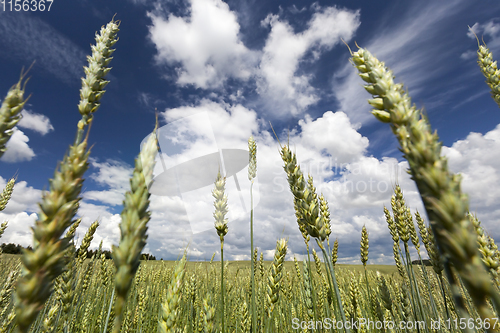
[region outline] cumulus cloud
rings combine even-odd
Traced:
[[[500,234],[495,224],[500,218],[500,210],[497,204],[500,197],[500,171],[498,167],[500,164],[500,125],[497,125],[495,129],[484,134],[471,132],[465,139],[456,141],[451,147],[443,147],[443,153],[447,156],[450,169],[454,172],[462,174],[462,190],[468,194],[470,202],[470,210],[477,213],[480,220],[484,221],[484,225],[494,238],[500,237]]]
[[[337,158],[338,163],[348,163],[362,156],[368,146],[368,139],[356,131],[346,114],[342,112],[335,113],[328,111],[319,118],[313,121],[311,117],[306,115],[304,120],[300,120],[298,125],[302,127],[301,137],[304,143]]]
[[[349,41],[360,24],[359,11],[351,11],[334,7],[314,7],[314,12],[304,31],[295,34],[289,22],[282,21],[278,15],[269,14],[262,22],[262,26],[271,28],[264,47],[261,51],[250,50],[242,42],[240,36],[240,27],[237,21],[237,15],[229,9],[228,5],[220,0],[190,0],[191,9],[188,17],[178,17],[171,14],[165,19],[152,13],[148,14],[152,21],[150,28],[150,38],[157,48],[156,60],[159,64],[164,63],[177,66],[177,84],[181,86],[190,85],[205,89],[219,89],[230,77],[245,81],[251,79],[255,80],[262,104],[275,115],[290,114],[297,116],[319,100],[319,94],[310,84],[311,74],[300,72],[300,62],[304,60],[312,62],[317,61],[320,55],[339,43],[341,38]]]
[[[10,139],[6,144],[7,150],[2,157],[1,160],[5,162],[12,163],[27,161],[32,160],[36,155],[32,148],[28,146],[29,137],[22,131],[18,128],[23,128],[32,130],[42,135],[54,130],[49,118],[44,115],[35,113],[24,109],[21,113],[23,118],[18,122],[17,126],[13,128],[13,133]]]
[[[363,223],[370,227],[373,244],[381,243],[379,252],[373,254],[372,259],[387,262],[389,257],[382,258],[382,254],[392,249],[384,247],[388,233],[382,210],[384,204],[389,205],[394,181],[398,180],[405,189],[405,194],[412,206],[421,208],[415,187],[404,171],[407,165],[390,158],[381,160],[365,156],[369,141],[361,135],[343,112],[329,112],[315,120],[307,117],[299,123],[299,127],[289,133],[280,133],[280,140],[285,143],[288,138],[304,173],[311,173],[319,193],[323,193],[329,202],[334,226],[334,237],[342,237],[341,246],[345,249],[351,243],[359,243],[359,233]],[[272,257],[277,235],[284,235],[290,238],[289,260],[294,255],[301,257],[304,252],[303,242],[294,217],[293,201],[283,169],[278,146],[271,133],[264,129],[255,112],[240,105],[232,105],[204,100],[195,106],[187,106],[167,110],[162,114],[171,128],[167,134],[171,145],[160,142],[160,147],[168,147],[162,151],[165,165],[157,161],[155,172],[157,178],[163,171],[204,156],[218,149],[247,149],[248,137],[253,134],[257,142],[258,179],[254,188],[255,240],[258,247],[264,251],[266,260]],[[211,194],[214,185],[213,180],[190,193],[179,193],[169,196],[151,195],[152,218],[149,225],[151,248],[158,248],[158,254],[174,257],[190,242],[191,259],[209,259],[218,246],[219,240],[213,226],[213,198]],[[239,189],[232,177],[228,177],[226,190],[229,200],[229,232],[226,237],[225,244],[229,259],[248,259],[248,215],[249,185],[245,167],[238,178]],[[198,168],[206,169],[210,166],[205,163]],[[343,262],[357,261],[356,257]]]
[[[18,127],[34,130],[35,131],[42,135],[46,135],[49,132],[54,130],[49,118],[42,114],[38,114],[24,109],[21,114],[22,114],[22,119],[18,122]]]
[[[20,244],[25,246],[32,243],[32,236],[30,228],[34,223],[37,217],[38,206],[37,205],[41,198],[42,191],[29,186],[26,181],[22,181],[18,179],[14,187],[12,195],[5,209],[0,212],[0,221],[8,221],[8,226],[1,240],[2,243],[11,243]],[[0,178],[0,187],[2,190],[6,186],[8,179]]]
[[[93,167],[98,169],[98,171],[92,174],[90,178],[100,185],[108,188],[109,189],[94,191],[87,191],[83,193],[84,198],[87,200],[99,201],[106,204],[113,205],[118,205],[122,204],[125,192],[130,188],[129,180],[132,175],[133,167],[125,163],[115,160],[111,160],[101,163],[94,159],[91,159],[91,164]]]
[[[202,88],[218,88],[230,77],[245,80],[249,78],[256,63],[256,53],[246,48],[239,38],[239,27],[236,14],[230,10],[228,5],[220,0],[190,0],[191,6],[190,17],[183,18],[171,15],[166,20],[151,13],[148,14],[152,21],[150,28],[150,39],[155,45],[158,51],[156,58],[157,63],[180,64],[177,68],[178,77],[177,82],[180,86],[191,85]]]
[[[274,112],[281,114],[289,112],[294,115],[298,115],[319,100],[318,92],[309,84],[311,76],[307,74],[298,74],[299,62],[305,55],[307,51],[313,51],[313,56],[315,61],[322,52],[329,50],[342,39],[349,41],[360,24],[359,11],[354,12],[346,10],[341,10],[334,7],[328,7],[322,10],[318,9],[308,23],[307,29],[299,33],[294,33],[293,29],[288,22],[280,20],[278,15],[269,14],[262,22],[262,26],[270,26],[271,30],[264,47],[259,69],[259,78],[257,82],[258,91],[272,106]]]
[[[10,139],[6,145],[7,150],[1,158],[2,161],[10,163],[21,162],[26,161],[30,161],[35,155],[34,151],[28,146],[29,138],[20,130],[15,127],[13,130],[13,133]]]

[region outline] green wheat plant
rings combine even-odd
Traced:
[[[368,260],[369,248],[369,237],[367,229],[365,225],[362,228],[360,246],[361,261],[363,265],[365,277],[366,288],[368,292],[368,297],[371,303],[372,298],[368,276],[368,274],[366,268],[366,264]]]
[[[448,170],[446,158],[441,155],[441,145],[437,133],[432,131],[428,119],[412,104],[409,96],[403,89],[403,85],[394,83],[392,72],[366,49],[360,48],[352,54],[352,63],[358,69],[360,78],[366,82],[365,88],[374,98],[367,101],[374,109],[371,113],[379,120],[389,124],[400,145],[400,149],[409,163],[411,175],[416,184],[422,198],[439,250],[450,260],[469,293],[481,317],[490,320],[496,317],[488,305],[488,299],[492,301],[496,308],[500,308],[500,296],[491,283],[479,254],[473,226],[466,215],[468,211],[468,198],[461,190],[459,177]],[[467,313],[447,261],[445,267],[453,288],[456,301],[464,318],[468,318]]]
[[[497,61],[493,61],[493,55],[483,40],[483,45],[479,44],[479,40],[476,35],[476,37],[478,44],[478,49],[477,53],[478,57],[478,61],[477,62],[483,75],[485,76],[487,84],[491,90],[491,96],[500,108],[500,71],[497,65]]]
[[[175,326],[176,322],[179,312],[179,305],[181,298],[181,289],[183,285],[184,281],[186,262],[186,251],[183,257],[181,258],[176,267],[167,290],[167,294],[165,299],[161,306],[161,313],[159,321],[159,332],[164,333],[171,332],[175,332]]]
[[[224,317],[225,312],[224,291],[224,259],[223,254],[224,242],[224,238],[228,231],[227,223],[228,221],[225,217],[228,211],[227,204],[227,197],[225,193],[225,186],[226,178],[222,177],[219,170],[215,183],[215,187],[212,194],[215,199],[214,204],[215,210],[214,214],[215,222],[215,228],[220,239],[221,259],[220,293],[221,313],[221,324],[222,332],[225,333]]]
[[[251,286],[252,290],[251,295],[251,322],[252,332],[256,331],[257,322],[256,317],[255,289],[255,261],[254,250],[257,251],[254,249],[253,226],[253,193],[252,191],[256,175],[257,167],[257,146],[255,141],[253,137],[251,136],[248,141],[249,152],[249,156],[248,177],[251,183],[250,188],[251,205],[250,216],[250,224],[251,254]]]
[[[87,77],[82,79],[81,100],[79,108],[82,118],[78,124],[77,138],[55,171],[54,177],[50,182],[50,190],[43,193],[39,217],[33,229],[33,250],[26,250],[22,256],[23,274],[18,282],[16,290],[16,322],[20,332],[28,332],[31,325],[47,300],[51,296],[54,281],[64,270],[64,254],[69,245],[69,240],[61,237],[65,230],[72,224],[79,205],[81,188],[84,180],[83,176],[88,167],[88,158],[90,152],[87,148],[87,137],[83,138],[85,128],[91,123],[92,113],[98,108],[98,102],[104,93],[102,89],[107,83],[103,78],[109,71],[108,65],[111,60],[111,55],[114,50],[110,48],[116,43],[119,23],[112,20],[107,26],[102,28],[100,34],[96,36],[96,46],[92,48],[92,57],[88,57],[89,65],[85,70]],[[21,100],[22,96],[15,99]],[[20,92],[16,93],[21,96]]]
[[[0,211],[3,211],[11,198],[14,188],[16,180],[16,177],[12,177],[7,183],[6,186],[0,195]]]
[[[290,151],[290,147],[287,145],[281,147],[281,156],[284,163],[284,169],[286,173],[290,189],[294,197],[294,205],[299,229],[303,235],[304,239],[308,239],[305,235],[315,238],[317,244],[322,251],[325,259],[324,263],[330,278],[330,284],[334,285],[329,287],[335,290],[337,305],[339,316],[345,323],[346,317],[343,308],[342,302],[332,262],[324,243],[329,236],[330,231],[329,222],[324,219],[329,216],[321,207],[321,203],[317,198],[313,184],[313,180],[310,175],[306,183],[304,176],[297,162],[296,154]],[[349,328],[344,327],[346,333],[350,332]],[[313,305],[315,308],[315,300],[313,295]],[[310,259],[308,263],[310,266]]]

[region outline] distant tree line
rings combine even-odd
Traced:
[[[22,250],[24,249],[26,248],[22,246],[18,244],[11,243],[5,244],[7,243],[4,243],[0,245],[1,251],[1,253],[10,254],[22,254]],[[141,254],[141,260],[156,260],[156,257],[148,253],[145,253]],[[112,259],[112,255],[111,251],[107,250],[102,250],[101,253],[105,255],[106,259]],[[91,258],[95,255],[97,254],[98,250],[94,250],[88,250],[87,253],[87,258]],[[25,249],[32,249],[32,248],[33,247],[29,246]]]
[[[431,263],[430,259],[423,259],[422,261],[425,267],[426,266],[432,266],[432,261]],[[421,265],[421,261],[419,260],[415,260],[411,262],[413,263],[411,264],[417,265]]]
[[[10,243],[6,244],[4,243],[0,245],[1,250],[2,253],[11,254],[22,254],[22,250],[26,248],[24,247],[18,244]],[[30,246],[27,247],[28,249],[32,249],[32,247]]]

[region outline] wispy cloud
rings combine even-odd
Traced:
[[[372,53],[380,60],[385,62],[395,74],[397,82],[404,82],[406,88],[409,88],[412,96],[417,95],[424,87],[428,87],[433,78],[437,78],[442,71],[447,69],[447,59],[454,56],[451,49],[447,49],[445,45],[437,45],[434,49],[421,46],[438,35],[446,19],[463,8],[463,2],[458,0],[445,2],[421,2],[410,5],[403,14],[391,19],[391,25],[387,27],[379,27],[368,36],[366,45],[360,45]],[[363,89],[363,83],[350,63],[346,63],[345,67],[335,75],[333,83],[333,91],[341,105],[341,109],[348,114],[351,121],[356,123],[367,124],[376,120],[370,113],[370,107],[366,101],[370,95]]]
[[[25,66],[29,66],[34,60],[36,68],[48,72],[64,82],[70,84],[78,84],[82,73],[81,69],[85,59],[85,53],[81,50],[70,40],[51,26],[39,18],[29,14],[21,13],[16,13],[16,15],[10,15],[6,12],[0,11],[0,39],[3,45],[9,46],[0,48],[0,57],[6,59],[15,60],[21,62]]]

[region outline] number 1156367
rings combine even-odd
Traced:
[[[30,11],[34,12],[37,11],[50,11],[52,5],[54,0],[0,0],[0,10],[4,11],[9,11],[13,12],[14,11],[18,12],[23,11],[25,12]]]

